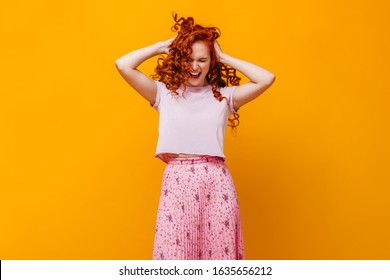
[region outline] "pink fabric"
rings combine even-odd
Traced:
[[[223,158],[206,156],[190,158],[178,158],[169,160],[164,172],[156,225],[153,254],[153,259],[158,260],[165,259],[190,260],[202,259],[229,260],[244,259],[244,251],[240,215],[236,190],[231,175],[226,166]]]
[[[195,87],[187,86],[183,97],[182,90],[178,90],[179,95],[172,95],[163,82],[155,81],[157,85],[157,89],[156,102],[152,105],[159,111],[159,136],[155,156],[167,162],[165,153],[177,153],[218,156],[225,158],[224,151],[224,139],[228,119],[231,114],[236,112],[233,106],[233,101],[232,94],[236,86],[220,88],[220,93],[228,99],[220,102],[214,98],[211,86]]]

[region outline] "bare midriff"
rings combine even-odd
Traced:
[[[195,154],[179,154],[167,153],[165,154],[169,157],[176,158],[183,158],[198,157],[203,155]]]

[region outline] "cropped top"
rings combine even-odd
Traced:
[[[159,126],[158,130],[159,134],[155,156],[167,163],[167,157],[166,153],[208,155],[213,156],[217,156],[225,158],[224,151],[224,143],[225,133],[229,116],[237,111],[233,107],[233,101],[232,94],[236,86],[220,88],[220,93],[227,98],[219,101],[214,97],[211,85],[196,87],[187,86],[183,94],[183,89],[177,89],[178,95],[171,94],[169,89],[166,88],[165,84],[159,81],[155,81],[157,86],[156,102],[150,105],[157,110],[159,114]]]

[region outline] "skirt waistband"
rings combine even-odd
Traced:
[[[226,160],[222,157],[214,156],[203,155],[205,156],[188,157],[184,158],[177,158],[169,157],[167,160],[167,164],[179,164],[183,165],[190,164],[204,163],[209,162],[223,162]]]

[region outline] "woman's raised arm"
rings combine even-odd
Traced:
[[[135,90],[152,104],[154,104],[157,90],[155,82],[148,76],[138,70],[137,67],[141,64],[146,60],[154,56],[161,54],[167,54],[170,46],[174,38],[162,42],[158,42],[154,44],[131,52],[121,57],[116,60],[116,66],[118,70],[122,76]]]
[[[254,64],[228,55],[223,53],[218,43],[215,41],[214,45],[216,52],[219,57],[219,61],[225,64],[234,68],[240,72],[248,78],[249,82],[239,86],[237,88],[233,93],[233,105],[236,110],[245,104],[251,101],[257,97],[272,85],[275,79],[275,75],[271,72]]]

